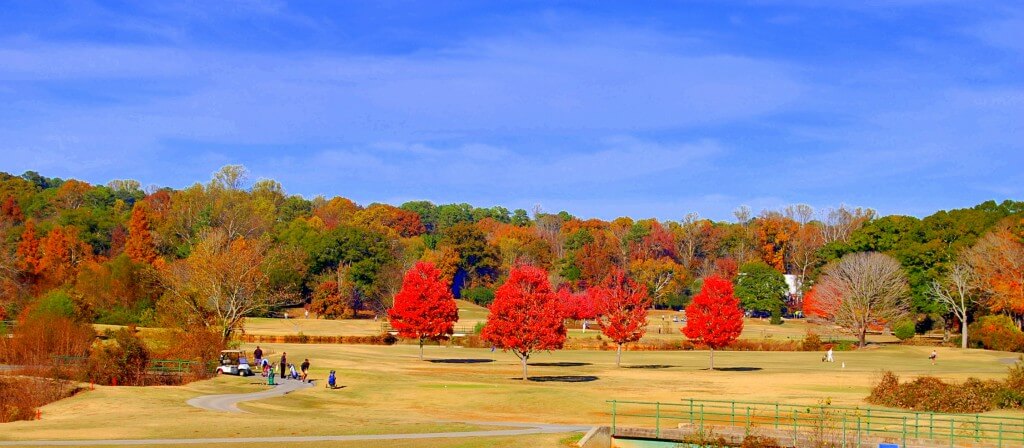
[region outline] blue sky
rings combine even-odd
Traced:
[[[255,178],[268,177],[281,181],[289,194],[347,196],[362,204],[420,199],[554,211],[565,209],[579,216],[678,219],[691,211],[715,219],[731,219],[731,210],[744,203],[756,210],[800,202],[820,207],[848,204],[873,207],[885,214],[927,215],[936,210],[969,206],[988,199],[1024,198],[1024,4],[1019,2],[902,0],[842,2],[764,0],[745,2],[288,2],[282,1],[158,2],[6,2],[0,18],[0,170],[18,174],[26,170],[102,183],[119,177],[174,188],[205,180],[223,164],[245,164]]]

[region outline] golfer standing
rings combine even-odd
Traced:
[[[282,379],[287,377],[287,356],[286,352],[282,352],[282,354],[280,360],[281,377]]]

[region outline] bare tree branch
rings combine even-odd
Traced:
[[[832,321],[857,335],[861,346],[865,344],[866,331],[872,326],[891,324],[908,316],[910,308],[909,286],[905,275],[899,263],[890,256],[874,252],[849,254],[826,268],[824,275],[815,290],[820,307]]]

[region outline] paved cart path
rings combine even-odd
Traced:
[[[369,441],[423,439],[463,438],[474,437],[491,437],[559,433],[582,432],[590,430],[591,426],[567,425],[558,425],[535,423],[479,422],[464,422],[474,424],[494,426],[507,426],[515,429],[454,432],[420,433],[319,436],[253,437],[218,438],[168,439],[120,439],[98,440],[62,440],[0,441],[0,446],[118,446],[195,444],[199,445],[263,443],[355,441]]]
[[[238,413],[242,411],[236,405],[241,402],[257,400],[274,397],[281,396],[297,390],[313,387],[313,383],[307,383],[296,380],[284,380],[271,389],[264,391],[249,393],[234,394],[208,395],[196,397],[188,400],[186,403],[192,406],[207,410]]]

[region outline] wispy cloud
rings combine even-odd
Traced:
[[[736,8],[710,4],[680,12],[672,7],[649,13],[620,5],[528,7],[480,12],[445,4],[459,19],[418,20],[418,13],[441,13],[414,5],[387,14],[350,5],[319,11],[282,2],[167,3],[125,6],[80,2],[74,12],[44,22],[40,30],[0,20],[0,48],[0,170],[34,170],[97,181],[121,176],[176,186],[203,179],[223,163],[246,163],[256,175],[278,178],[293,192],[349,195],[362,202],[407,198],[560,208],[605,217],[628,213],[676,218],[692,210],[724,220],[739,202],[768,207],[786,202],[833,203],[848,201],[897,210],[906,203],[938,208],[1021,191],[1013,167],[1024,162],[1024,81],[1020,76],[1020,14],[1009,7],[916,0],[880,0],[872,3],[762,2]]]

